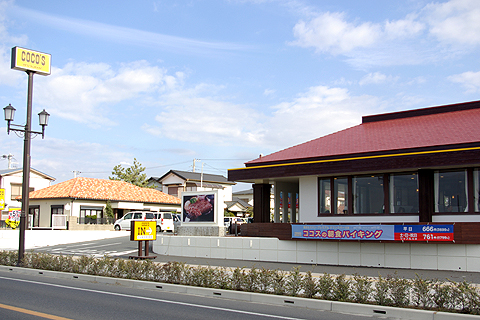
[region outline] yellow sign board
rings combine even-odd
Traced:
[[[1,188],[0,191],[0,210],[4,210],[5,208],[5,189]]]
[[[12,47],[11,67],[12,69],[24,71],[33,71],[38,74],[43,75],[50,75],[51,71],[51,55],[49,54],[22,48],[20,47]]]
[[[131,241],[135,241],[156,240],[156,221],[134,221],[136,220],[132,221],[131,236]]]

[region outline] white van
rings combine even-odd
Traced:
[[[164,231],[170,232],[174,232],[174,218],[172,213],[170,212],[155,212],[154,215],[157,222],[157,232],[166,232]]]
[[[138,221],[155,221],[155,219],[154,212],[134,211],[133,212],[129,212],[126,214],[121,218],[115,221],[114,225],[114,229],[118,231],[123,230],[130,230],[131,226],[131,221],[135,220]],[[157,229],[158,231],[158,227],[157,225]]]

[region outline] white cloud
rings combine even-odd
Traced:
[[[11,56],[11,48],[14,46],[24,46],[27,42],[28,38],[24,35],[15,36],[10,34],[7,30],[6,23],[7,23],[6,19],[5,10],[14,2],[10,1],[0,1],[0,85],[5,85],[14,86],[18,84],[22,79],[25,79],[24,75],[18,71],[11,70],[11,66],[10,62]]]
[[[145,132],[151,135],[158,137],[162,136],[162,129],[158,127],[147,124],[143,124],[145,125],[142,125],[141,129]]]
[[[305,48],[314,47],[317,52],[328,52],[334,54],[341,54],[352,50],[358,47],[367,47],[377,42],[381,34],[381,30],[380,26],[368,22],[359,24],[350,23],[346,21],[344,13],[332,13],[328,12],[320,15],[307,22],[303,21],[298,22],[294,27],[293,31],[297,41],[291,43]]]
[[[163,132],[163,135],[170,139],[185,141],[189,141],[193,143],[204,143],[209,144],[214,143],[223,144],[258,144],[262,136],[256,121],[259,117],[258,113],[252,109],[226,101],[220,97],[212,96],[212,92],[216,92],[220,88],[204,84],[202,84],[190,89],[182,89],[173,91],[165,94],[160,97],[163,110],[156,118],[161,127],[154,129],[158,132]]]
[[[424,63],[432,63],[468,52],[474,46],[480,46],[480,0],[452,0],[445,2],[434,2],[425,6],[421,10],[407,14],[403,19],[389,20],[379,23],[351,18],[342,12],[327,12],[308,15],[294,26],[293,33],[296,40],[290,44],[306,48],[314,48],[316,52],[335,55],[343,55],[347,57],[346,61],[358,68],[364,69],[374,66],[403,65],[416,65]]]
[[[165,70],[151,65],[144,61],[139,61],[122,65],[116,71],[112,66],[102,63],[97,64],[77,63],[69,63],[63,68],[53,68],[51,75],[37,84],[39,88],[36,98],[39,104],[49,107],[49,112],[63,118],[93,125],[102,125],[113,126],[116,122],[108,118],[108,106],[117,103],[141,96],[143,94],[172,87],[176,81],[171,76],[167,76]]]
[[[265,89],[263,94],[266,96],[271,96],[275,94],[276,92],[276,90],[272,89]]]
[[[449,77],[449,80],[453,82],[458,83],[465,87],[467,93],[475,93],[480,92],[480,72],[476,72],[468,71],[470,72],[465,72],[460,74],[454,75]]]
[[[362,115],[379,111],[380,102],[377,98],[365,95],[361,96],[351,96],[345,88],[334,88],[323,86],[311,87],[307,92],[299,94],[297,98],[290,102],[284,102],[272,107],[272,114],[261,114],[245,106],[223,101],[221,97],[208,95],[208,91],[216,91],[210,86],[204,85],[195,88],[176,91],[162,96],[164,109],[156,118],[157,126],[149,124],[143,127],[144,131],[156,135],[160,134],[169,139],[194,143],[246,146],[256,148],[260,147],[266,150],[273,150],[277,148],[300,143],[332,133],[360,123]]]
[[[404,19],[390,21],[386,20],[384,28],[384,34],[386,38],[397,40],[396,39],[406,38],[418,35],[425,29],[425,24],[414,19],[418,18],[414,14],[410,14]]]
[[[273,116],[268,122],[268,130],[265,135],[269,139],[268,143],[279,146],[292,145],[300,143],[342,130],[361,123],[361,119],[362,115],[369,114],[374,110],[378,111],[379,106],[379,102],[377,98],[365,95],[359,96],[351,96],[345,88],[332,88],[324,86],[312,87],[306,92],[298,96],[294,101],[282,103],[276,106]]]
[[[398,80],[398,77],[388,76],[384,74],[377,72],[373,73],[370,73],[365,76],[359,81],[359,85],[364,86],[362,85],[373,84],[380,84],[388,82],[394,82]]]
[[[426,15],[426,18],[430,26],[430,33],[436,37],[442,42],[450,44],[480,45],[480,1],[476,0],[452,0],[444,3],[433,3],[426,6],[424,10]]]
[[[57,182],[68,180],[74,178],[73,171],[81,171],[81,176],[100,178],[108,178],[114,166],[124,161],[131,161],[135,155],[121,151],[114,146],[101,144],[102,143],[69,140],[56,138],[47,135],[45,140],[34,140],[32,146],[34,150],[34,155],[32,158],[32,167],[55,177]],[[20,145],[22,140],[9,137],[6,141],[10,140]],[[21,147],[20,150],[11,152],[16,155],[17,159],[21,159]]]

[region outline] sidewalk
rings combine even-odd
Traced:
[[[87,231],[53,230],[25,230],[25,249],[33,249],[41,247],[81,242],[126,236],[130,232],[124,231]],[[0,230],[0,250],[18,250],[19,246],[19,229],[15,230]]]

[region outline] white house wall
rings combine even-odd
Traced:
[[[163,183],[164,187],[168,185],[176,185],[174,184],[184,185],[185,180],[181,178],[176,175],[171,173],[172,174],[170,174],[162,180],[162,185]]]
[[[65,199],[60,199],[58,200],[30,200],[29,203],[30,206],[40,206],[39,215],[39,227],[49,227],[51,226],[50,222],[51,216],[51,206],[54,205],[64,205],[69,201]]]
[[[116,201],[111,203],[112,207],[112,208],[117,209],[137,210],[143,210],[144,208],[144,204],[140,202],[124,202],[120,201],[116,202]]]
[[[23,172],[19,170],[19,172],[12,174],[1,176],[2,182],[1,188],[5,188],[5,201],[8,206],[4,209],[8,211],[8,207],[13,208],[21,208],[21,201],[11,200],[11,184],[23,184]],[[44,177],[32,171],[30,173],[30,178],[29,187],[35,190],[39,190],[51,186],[51,180]]]

